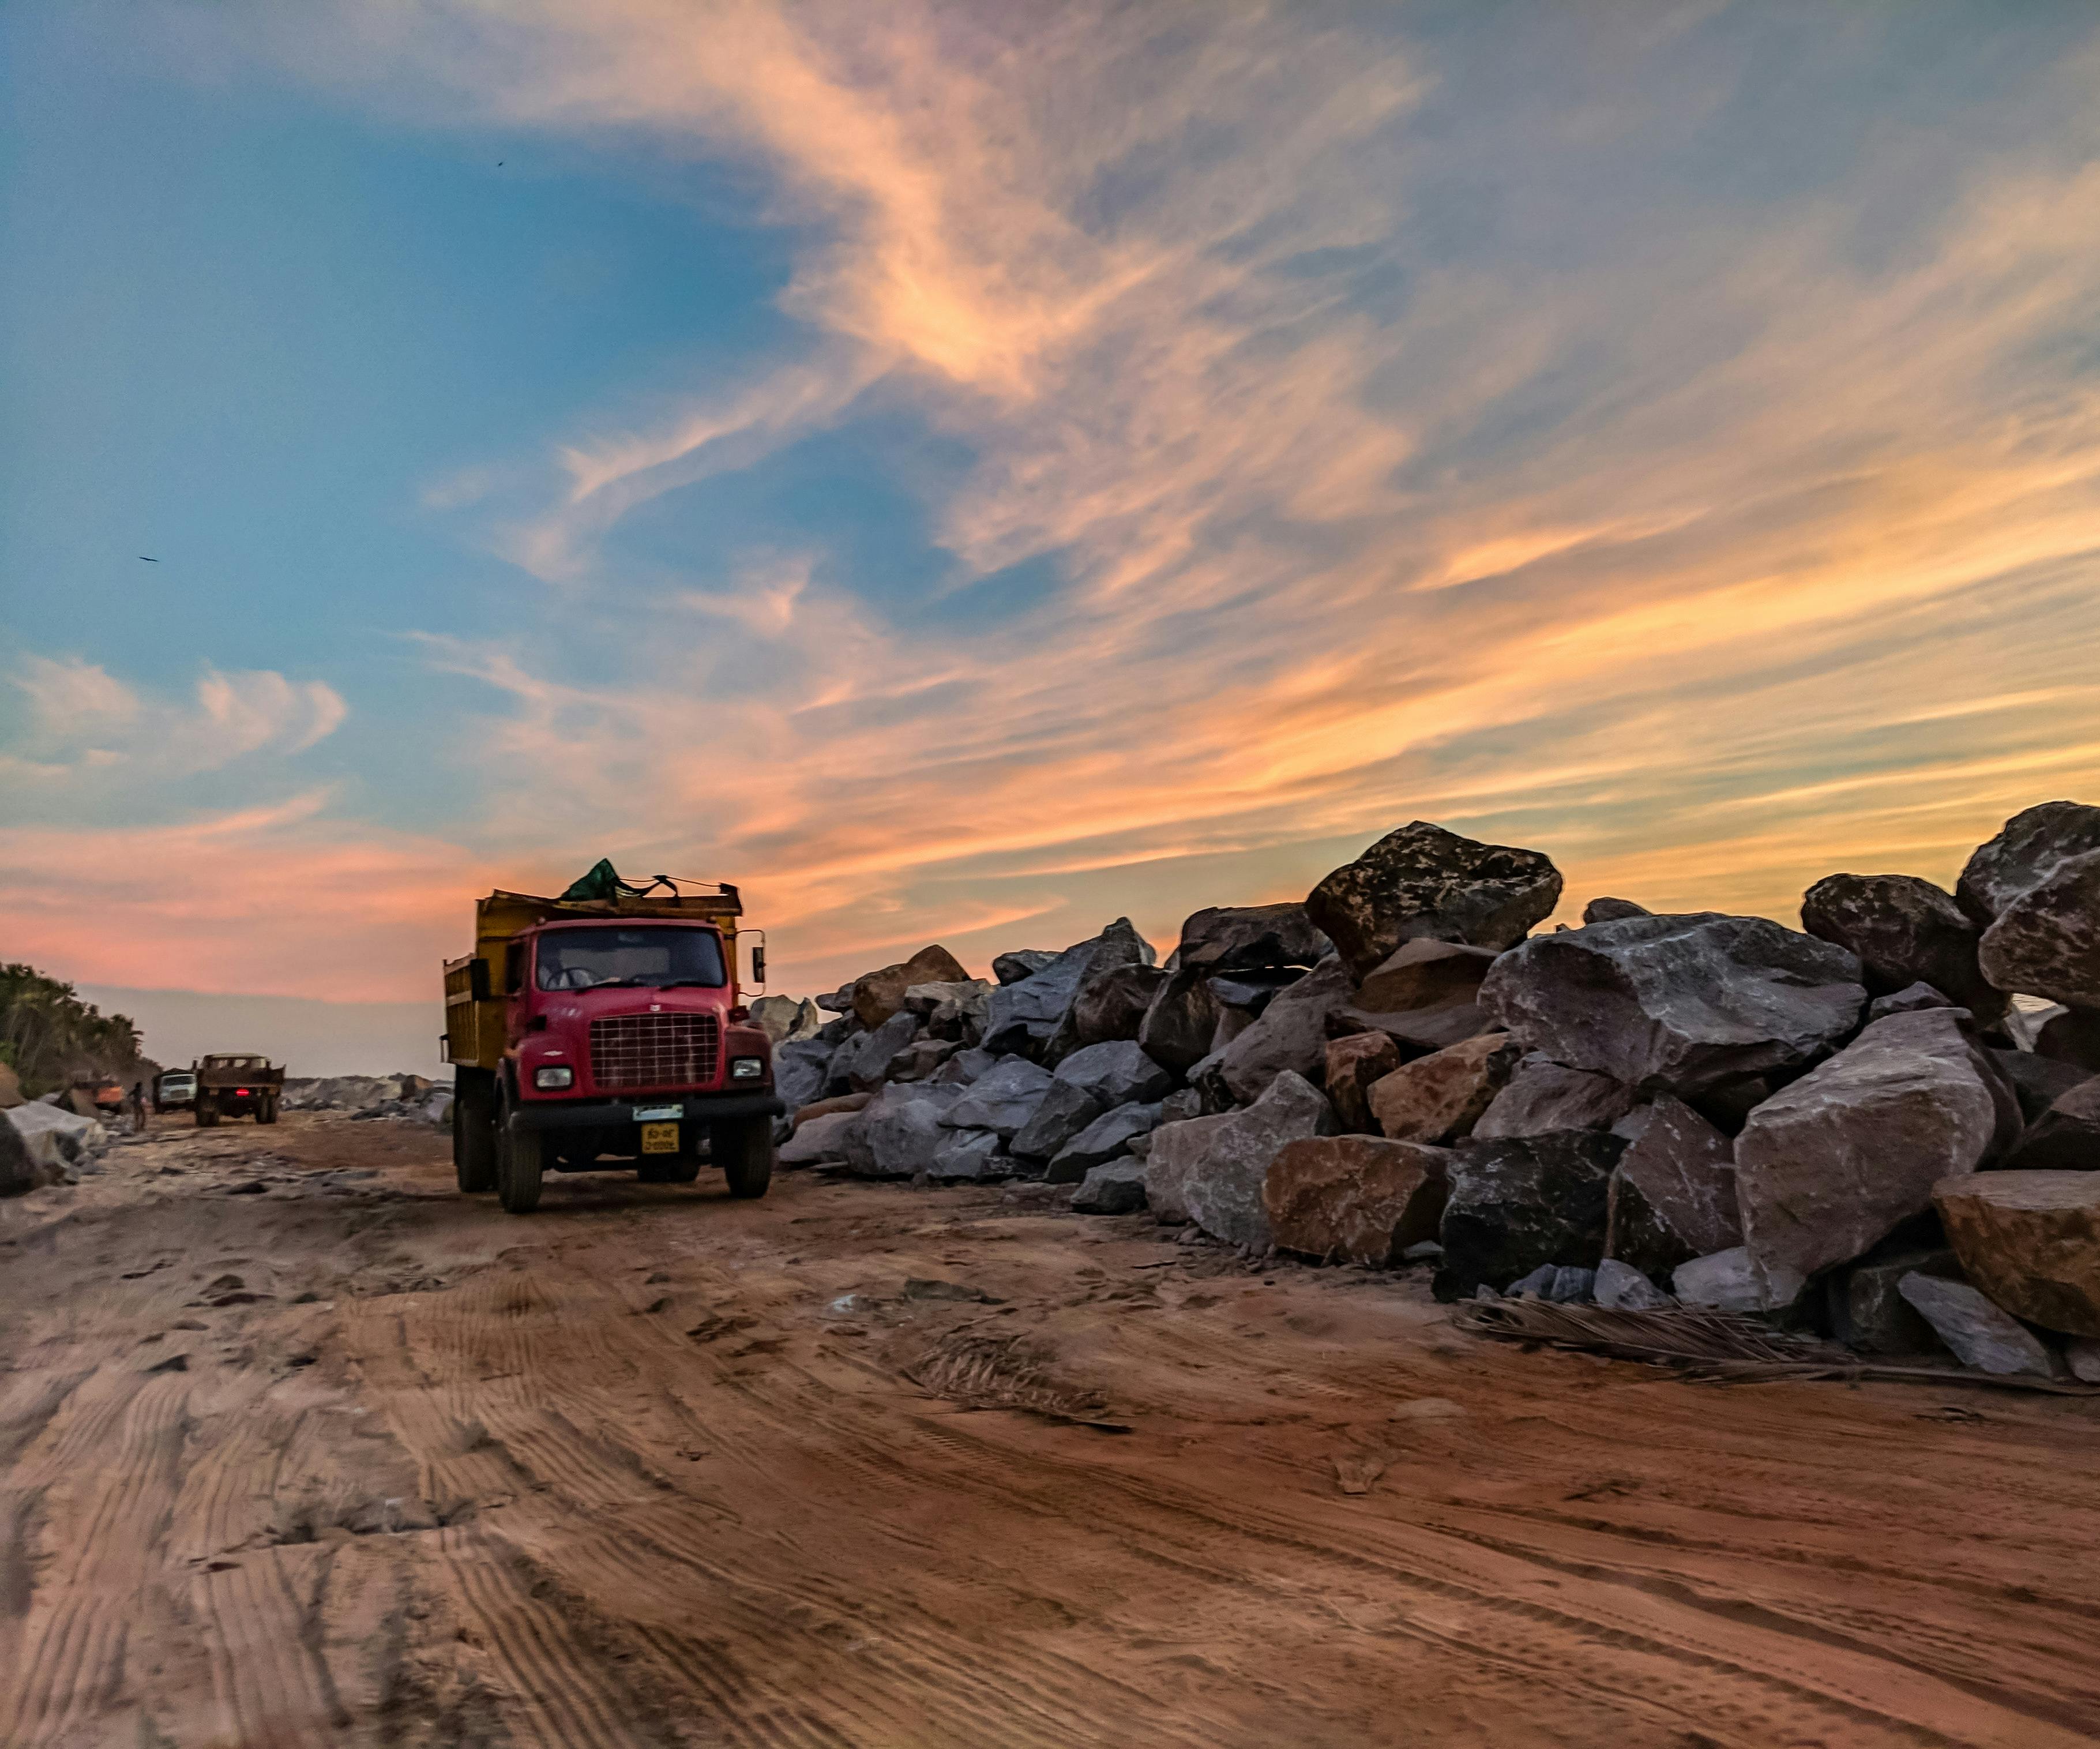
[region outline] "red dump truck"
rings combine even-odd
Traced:
[[[722,1171],[733,1196],[764,1195],[774,1164],[773,1121],[784,1109],[774,1090],[768,1035],[749,1022],[737,982],[737,924],[742,905],[735,886],[657,880],[645,888],[622,881],[603,863],[558,899],[497,890],[477,902],[474,952],[444,964],[446,1058],[456,1067],[452,1144],[459,1189],[470,1194],[494,1190],[506,1211],[528,1213],[539,1204],[545,1172],[634,1170],[644,1182],[691,1183],[705,1160]],[[753,979],[763,983],[763,945],[753,952]]]

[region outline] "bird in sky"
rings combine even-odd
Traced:
[[[156,558],[147,555],[138,555],[143,562],[157,563],[161,562]]]

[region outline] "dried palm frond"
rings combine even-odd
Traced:
[[[1739,1382],[1776,1380],[1902,1380],[1983,1385],[2075,1395],[2100,1394],[2092,1387],[2027,1375],[1994,1375],[1970,1369],[1926,1365],[1900,1366],[1866,1360],[1813,1338],[1778,1330],[1749,1316],[1703,1307],[1683,1306],[1638,1310],[1528,1298],[1466,1302],[1454,1310],[1454,1321],[1461,1329],[1506,1340],[1542,1343],[1643,1363],[1679,1368],[1695,1379]]]
[[[1099,1396],[1073,1391],[1056,1385],[1042,1366],[1017,1352],[1017,1338],[968,1337],[944,1345],[905,1370],[904,1376],[928,1393],[970,1410],[1007,1409],[1106,1432],[1127,1433],[1129,1426],[1105,1418]]]

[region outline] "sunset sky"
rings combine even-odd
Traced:
[[[1802,889],[1837,868],[1952,878],[1970,848],[2023,805],[2100,792],[2100,10],[2076,3],[1411,4],[740,4],[733,0],[31,1],[0,11],[0,948],[144,1014],[153,1049],[283,1048],[299,1071],[431,1067],[439,956],[462,951],[477,891],[558,887],[592,863],[737,881],[772,943],[775,989],[815,990],[938,939],[980,969],[1002,947],[1065,945],[1123,913],[1164,946],[1193,908],[1295,897],[1379,834],[1416,817],[1553,855],[1568,894],[1797,918]]]

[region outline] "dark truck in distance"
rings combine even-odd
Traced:
[[[784,1109],[774,1089],[770,1040],[741,1004],[736,978],[737,890],[727,885],[686,892],[662,877],[646,890],[618,881],[607,868],[593,897],[542,898],[499,890],[477,902],[475,952],[445,964],[446,1058],[454,1066],[453,1150],[458,1187],[465,1193],[495,1191],[505,1210],[523,1214],[537,1207],[545,1171],[635,1170],[644,1182],[692,1183],[699,1173],[704,1145],[735,1197],[764,1195],[773,1167],[773,1120]],[[754,977],[763,980],[763,947],[754,955]]]
[[[193,1063],[195,1121],[198,1127],[214,1127],[224,1117],[253,1115],[259,1124],[274,1124],[277,1120],[285,1070],[259,1054],[223,1053],[205,1056]]]

